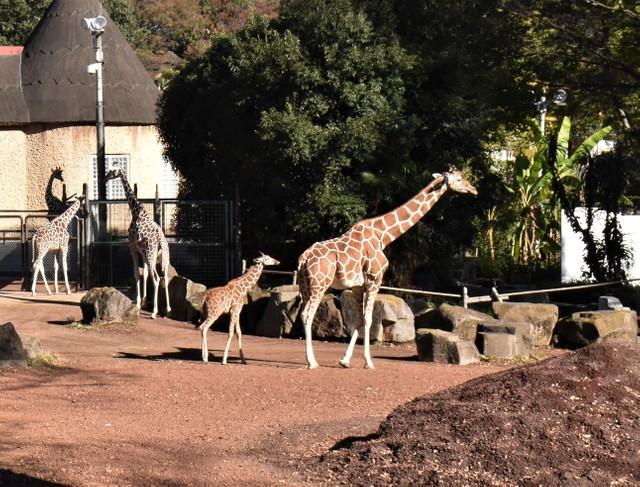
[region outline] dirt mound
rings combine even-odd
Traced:
[[[617,343],[590,346],[570,354],[471,381],[443,392],[418,398],[394,410],[380,426],[377,433],[366,438],[347,438],[311,467],[313,478],[332,484],[367,485],[393,484],[400,485],[640,485],[640,345]]]

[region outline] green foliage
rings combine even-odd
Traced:
[[[247,248],[280,246],[295,233],[298,245],[306,245],[311,238],[334,235],[367,213],[368,205],[358,175],[364,166],[384,164],[378,160],[394,130],[403,123],[404,89],[403,75],[411,65],[411,58],[395,40],[379,37],[364,14],[357,12],[348,1],[332,2],[299,2],[284,3],[277,22],[258,18],[240,32],[218,36],[207,54],[189,64],[167,88],[160,105],[160,128],[171,159],[187,180],[182,192],[188,196],[233,198],[237,187],[241,195],[244,243]]]
[[[0,0],[0,45],[23,45],[39,21],[51,0]]]

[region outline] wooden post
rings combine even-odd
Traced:
[[[469,301],[468,290],[466,286],[462,288],[462,302],[463,306],[465,309],[468,308],[468,299]]]

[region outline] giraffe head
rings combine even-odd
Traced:
[[[111,170],[106,174],[105,178],[105,182],[114,179],[121,177],[122,173],[121,169],[117,167],[115,167],[115,168]]]
[[[436,177],[442,177],[444,184],[446,184],[448,188],[456,192],[463,193],[469,193],[477,196],[478,193],[475,187],[469,183],[458,169],[451,165],[448,170],[441,174],[436,173],[432,176]]]
[[[55,167],[57,168],[53,168],[52,171],[51,178],[53,179],[57,179],[62,182],[64,182],[63,175],[63,170],[59,167]]]
[[[254,259],[254,263],[258,264],[261,263],[265,266],[273,266],[278,265],[281,263],[279,261],[261,252],[260,251],[260,256],[259,256]]]

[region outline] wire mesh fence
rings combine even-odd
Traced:
[[[24,248],[23,219],[21,215],[0,215],[0,279],[5,280],[23,279],[24,275]]]
[[[197,201],[163,200],[141,200],[147,212],[160,226],[169,244],[171,265],[175,268],[178,274],[209,286],[219,285],[226,282],[233,276],[234,252],[232,209],[228,202],[220,201]],[[131,213],[126,201],[92,201],[89,206],[88,225],[90,229],[88,266],[90,286],[105,285],[120,287],[130,287],[133,283],[135,274],[128,238],[128,229],[131,222]],[[106,219],[101,223],[101,211]]]

